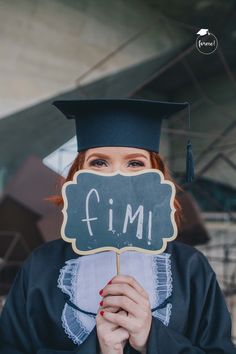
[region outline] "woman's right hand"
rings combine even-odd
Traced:
[[[98,310],[98,313],[96,317],[96,322],[97,332],[101,353],[102,354],[123,354],[123,350],[126,343],[129,337],[128,331],[123,328],[112,323],[103,318],[103,316],[99,312],[104,309],[100,307]],[[117,312],[118,308],[116,307],[107,307],[105,311]],[[127,317],[127,312],[123,310],[120,310],[119,313]]]

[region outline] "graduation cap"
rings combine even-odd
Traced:
[[[161,128],[162,119],[168,118],[175,113],[190,106],[188,102],[181,103],[136,99],[80,99],[78,100],[62,100],[54,101],[53,105],[57,107],[68,119],[75,119],[78,148],[78,152],[91,148],[109,146],[122,146],[138,148],[156,152],[159,152]],[[187,153],[187,173],[186,178],[187,182],[191,182],[193,178],[193,168],[191,144],[188,140]]]
[[[207,29],[202,29],[197,32],[197,34],[201,35],[199,36],[204,36],[209,33],[209,30]]]

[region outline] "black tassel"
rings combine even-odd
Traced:
[[[193,181],[194,177],[194,167],[193,158],[192,149],[192,145],[190,140],[188,140],[187,147],[186,164],[186,182],[191,183]]]

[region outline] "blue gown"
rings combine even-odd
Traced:
[[[67,354],[71,353],[84,354],[91,354],[100,353],[94,317],[82,310],[73,297],[73,278],[69,274],[77,271],[80,258],[85,256],[79,256],[74,253],[70,245],[61,240],[57,240],[45,244],[34,251],[25,262],[18,273],[9,294],[0,319],[0,354]],[[155,257],[157,277],[156,296],[153,297],[152,308],[152,322],[147,344],[147,354],[236,354],[236,349],[231,340],[231,319],[222,293],[217,282],[215,274],[205,257],[197,250],[190,246],[174,241],[168,243],[166,251],[161,255]],[[139,353],[127,343],[124,349],[125,354]]]

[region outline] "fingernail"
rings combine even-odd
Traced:
[[[103,301],[101,301],[100,304],[100,306],[103,306]]]
[[[112,280],[111,279],[108,283],[108,284],[112,284]]]
[[[104,311],[100,311],[100,315],[103,316],[104,315]]]
[[[102,295],[103,294],[103,290],[102,288],[99,292],[99,295]]]

